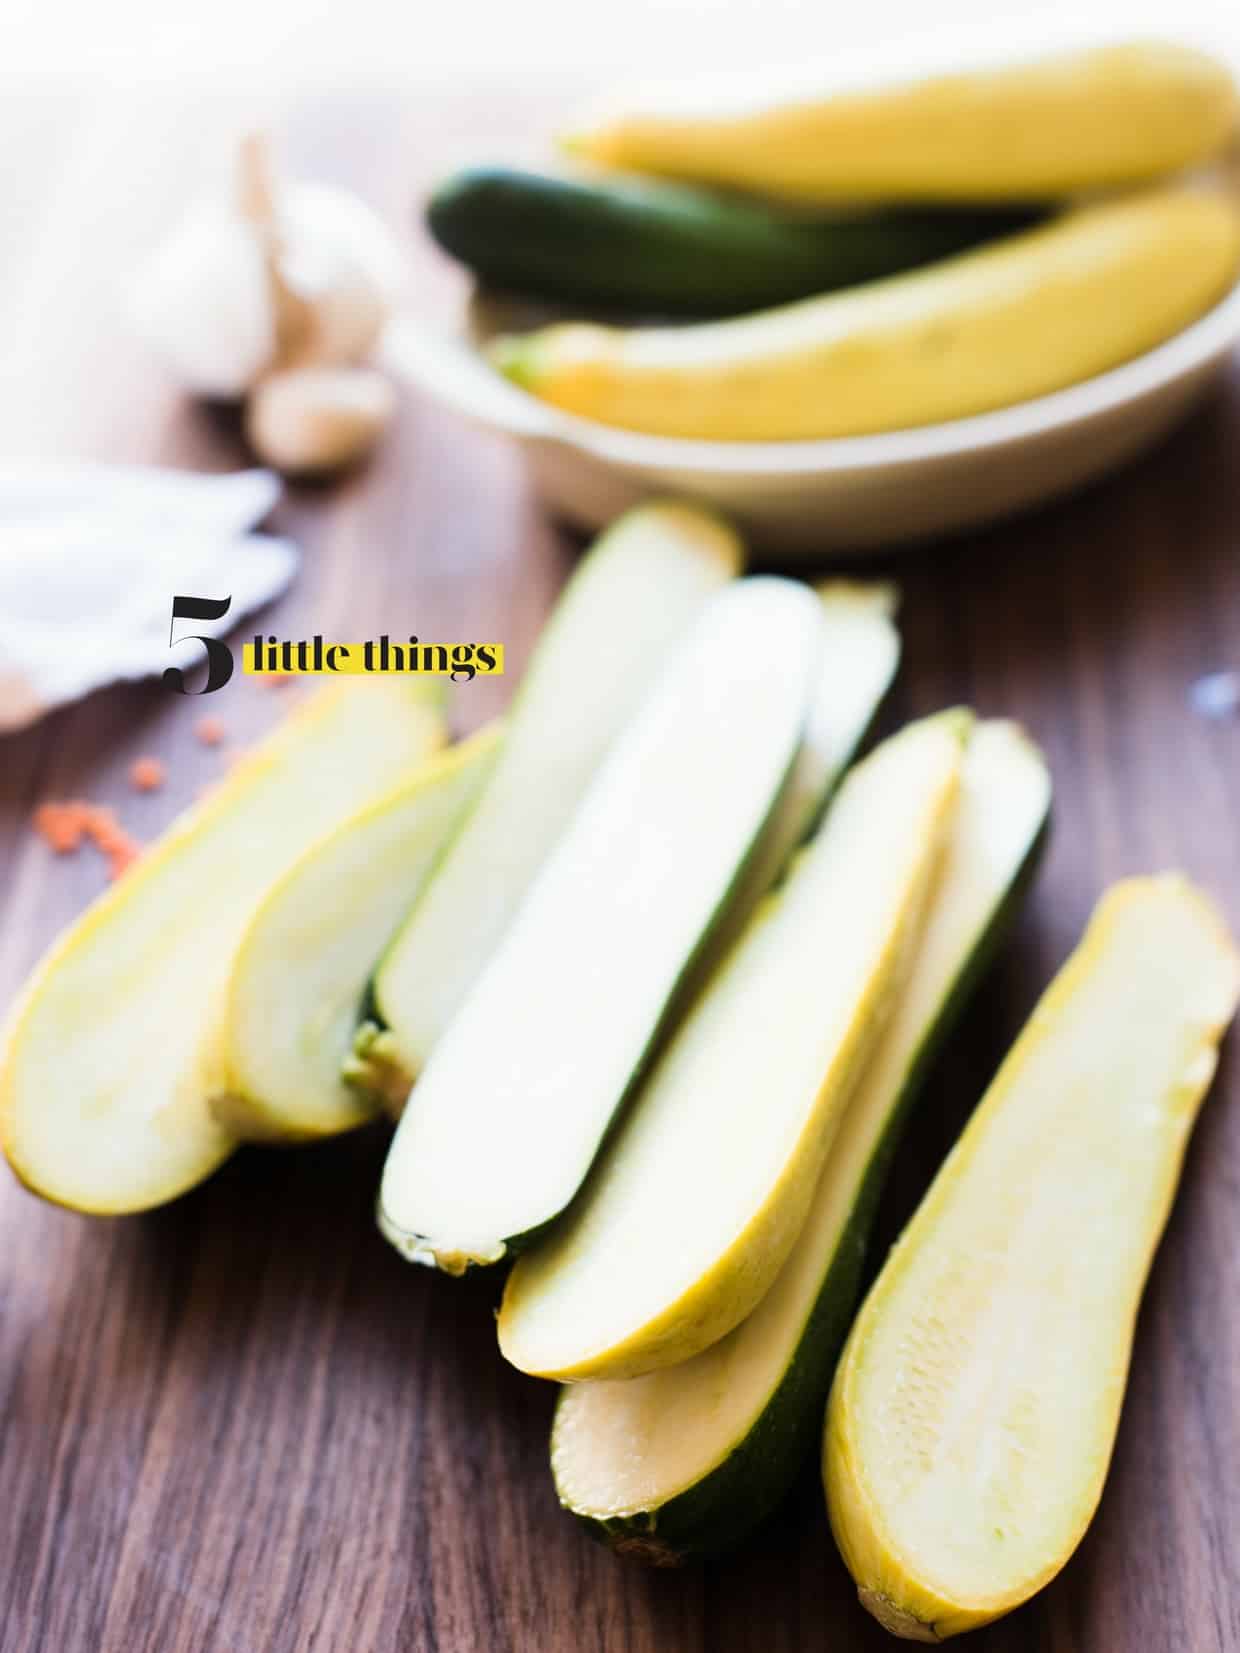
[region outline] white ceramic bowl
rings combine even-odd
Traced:
[[[1127,460],[1168,431],[1207,390],[1240,340],[1240,283],[1213,311],[1165,344],[1113,370],[1059,392],[976,417],[878,435],[809,441],[728,443],[647,436],[598,424],[551,408],[497,375],[465,337],[433,332],[403,320],[392,329],[384,351],[389,369],[481,425],[514,438],[527,457],[537,488],[551,509],[579,525],[596,529],[641,497],[672,493],[712,502],[731,514],[757,549],[805,558],[861,551],[925,540],[985,522],[1066,493]]]

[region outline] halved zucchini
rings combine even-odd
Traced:
[[[942,1040],[988,961],[1035,863],[1050,800],[1049,778],[1042,757],[1013,724],[989,721],[976,726],[965,753],[959,802],[926,927],[890,1023],[849,1104],[820,1178],[807,1221],[776,1281],[753,1313],[727,1336],[691,1360],[632,1379],[571,1384],[561,1391],[552,1435],[551,1460],[560,1501],[611,1547],[664,1565],[738,1544],[780,1501],[818,1434],[834,1363],[852,1311],[873,1212],[900,1128]]]
[[[794,1245],[853,1084],[889,1013],[909,964],[955,804],[968,716],[957,712],[918,723],[883,744],[847,777],[820,831],[779,888],[763,903],[666,1050],[566,1221],[517,1263],[508,1279],[498,1325],[501,1350],[522,1371],[563,1380],[634,1376],[690,1358],[731,1331],[764,1297]]]
[[[375,1098],[343,1083],[340,1068],[350,1049],[373,965],[419,892],[444,845],[486,777],[498,749],[500,726],[497,722],[460,745],[432,756],[403,786],[354,815],[303,854],[269,892],[249,923],[230,972],[223,1028],[226,1095],[216,1099],[214,1110],[240,1137],[315,1138],[347,1130],[374,1117]]]
[[[876,1281],[851,1332],[832,1390],[824,1448],[824,1475],[833,1530],[864,1605],[894,1634],[935,1642],[994,1619],[1034,1595],[1070,1558],[1096,1509],[1114,1442],[1142,1288],[1172,1201],[1190,1129],[1217,1062],[1217,1045],[1240,994],[1240,960],[1214,907],[1182,878],[1170,876],[1121,882],[1102,899],[1079,947],[1044,996]]]
[[[689,504],[655,503],[631,509],[602,535],[567,586],[541,639],[510,712],[503,749],[479,798],[374,974],[371,1019],[360,1029],[349,1077],[399,1107],[433,1046],[472,987],[585,790],[606,750],[642,700],[666,656],[717,591],[740,571],[743,547],[723,519]]]
[[[203,1179],[234,1149],[235,1137],[212,1113],[209,1100],[223,1089],[219,1017],[228,970],[246,924],[272,883],[302,850],[422,761],[444,740],[441,690],[429,682],[389,678],[334,683],[323,689],[263,741],[202,804],[188,812],[63,935],[41,962],[12,1017],[0,1062],[0,1138],[16,1174],[37,1194],[86,1212],[121,1213],[159,1205]]]
[[[727,904],[679,995],[682,1005],[693,1001],[740,934],[759,901],[789,869],[795,852],[816,829],[835,789],[868,733],[900,661],[900,638],[893,619],[898,599],[897,587],[887,583],[829,579],[815,586],[822,605],[822,663],[802,742],[789,781]]]
[[[822,663],[803,741],[778,815],[754,856],[747,884],[756,901],[787,868],[794,852],[819,824],[833,789],[865,737],[897,670],[901,644],[894,619],[898,598],[897,588],[889,583],[830,579],[819,582],[815,588],[822,606]],[[737,911],[746,916],[749,902],[738,900]]]
[[[629,1089],[783,789],[797,754],[817,679],[821,621],[819,605],[805,586],[768,577],[743,581],[715,598],[616,744],[473,991],[441,1040],[406,1106],[385,1168],[380,1198],[380,1226],[405,1256],[458,1274],[471,1264],[494,1263],[565,1208],[587,1173],[612,1118]]]

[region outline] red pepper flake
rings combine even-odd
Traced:
[[[34,811],[33,827],[56,854],[67,854],[78,850],[85,832],[84,805],[78,801],[59,802],[47,801]]]
[[[226,731],[224,725],[217,717],[205,716],[196,723],[194,732],[198,740],[204,745],[212,747],[220,745],[226,737]]]
[[[130,784],[138,792],[148,793],[161,789],[166,779],[166,766],[158,759],[151,756],[139,757],[131,766],[129,773]]]
[[[118,838],[111,841],[108,848],[104,851],[107,864],[109,881],[117,881],[141,855],[141,845],[133,839],[123,834]]]
[[[110,878],[115,879],[128,868],[140,853],[141,845],[122,828],[111,810],[104,807],[85,805],[85,831],[107,859]]]
[[[116,879],[129,867],[141,852],[141,844],[122,828],[111,810],[82,800],[48,801],[35,810],[33,825],[56,854],[74,853],[88,838],[106,858],[110,879]]]

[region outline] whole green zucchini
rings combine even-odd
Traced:
[[[437,243],[487,284],[546,301],[668,315],[727,315],[770,306],[904,271],[1026,227],[1040,215],[1030,209],[928,209],[805,216],[749,199],[625,177],[571,178],[500,168],[474,168],[457,173],[439,185],[427,205],[426,222]]]

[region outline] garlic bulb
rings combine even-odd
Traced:
[[[315,367],[286,370],[267,375],[252,392],[246,409],[246,434],[257,456],[266,464],[288,475],[325,475],[356,463],[370,451],[391,419],[395,405],[394,391],[385,376],[372,369]]]
[[[386,226],[362,201],[347,192],[321,185],[283,182],[273,178],[265,145],[254,137],[242,143],[234,201],[198,203],[135,277],[129,307],[136,326],[189,388],[201,394],[240,400],[265,373],[298,366],[352,365],[361,362],[372,349],[392,309],[401,279],[401,253]]]
[[[277,261],[277,273],[287,292],[302,309],[305,331],[300,339],[291,340],[279,367],[356,364],[372,350],[392,309],[401,279],[400,257],[386,226],[359,200],[342,191],[306,183],[289,192],[279,219],[283,250]]]
[[[129,311],[136,327],[187,387],[203,396],[241,398],[276,355],[276,326],[266,252],[248,224],[225,205],[207,202],[193,206],[174,235],[153,256],[135,280]]]

